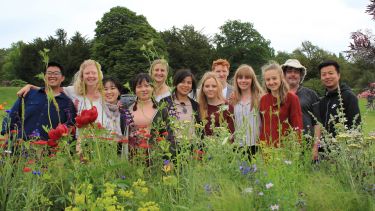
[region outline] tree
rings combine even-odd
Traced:
[[[1,64],[2,62],[0,73],[0,81],[9,81],[17,78],[16,74],[15,73],[15,68],[19,66],[19,60],[21,52],[21,50],[25,45],[26,44],[21,41],[20,41],[16,43],[13,43],[9,49],[3,51],[4,55],[3,53]]]
[[[191,69],[198,79],[210,68],[210,64],[213,57],[213,47],[210,43],[210,39],[199,31],[196,31],[192,25],[186,25],[181,29],[174,27],[171,29],[160,33],[162,38],[167,46],[167,50],[169,55],[169,65],[175,69],[186,68]]]
[[[135,13],[124,7],[114,7],[108,12],[104,14],[100,21],[97,21],[97,27],[95,30],[95,37],[93,43],[93,56],[102,66],[103,71],[108,75],[114,76],[123,82],[130,80],[135,75],[139,72],[143,72],[147,70],[149,66],[148,60],[144,57],[142,52],[140,49],[143,45],[153,39],[155,48],[161,55],[167,56],[165,44],[158,33],[149,24],[144,16]]]
[[[274,57],[274,49],[270,47],[270,41],[265,39],[254,27],[252,23],[246,22],[241,22],[238,20],[228,20],[224,25],[220,27],[220,33],[215,35],[214,40],[215,45],[216,43],[216,58],[225,58],[229,60],[231,64],[231,69],[234,70],[240,65],[245,63],[250,65],[259,73],[257,70],[269,60]],[[231,71],[232,74],[235,71]]]

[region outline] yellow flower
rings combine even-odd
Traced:
[[[146,182],[140,179],[139,179],[135,182],[133,182],[133,187],[137,187],[137,186],[141,187],[146,185]]]
[[[163,171],[166,173],[172,170],[172,164],[170,163],[167,164],[163,166]]]
[[[84,205],[85,203],[85,195],[81,194],[76,194],[74,198],[75,203],[78,205]]]
[[[363,147],[358,144],[349,144],[348,146],[349,148],[358,149],[362,148]]]
[[[144,187],[140,189],[141,192],[145,194],[149,193],[148,192],[148,188],[146,187]]]
[[[160,209],[158,204],[154,202],[150,201],[151,202],[142,203],[141,201],[142,207],[138,208],[138,211],[159,211]]]
[[[125,198],[131,198],[129,199],[133,198],[134,194],[134,192],[130,190],[128,191],[126,191],[122,189],[121,188],[118,192],[119,195]]]
[[[79,208],[68,206],[70,207],[66,207],[65,210],[66,211],[80,211],[80,209]]]

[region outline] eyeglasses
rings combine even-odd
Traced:
[[[46,75],[51,76],[59,76],[63,74],[60,72],[48,72],[47,70]]]

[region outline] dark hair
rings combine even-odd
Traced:
[[[319,64],[318,68],[319,70],[319,74],[321,73],[321,69],[328,66],[334,66],[337,73],[340,73],[340,68],[339,64],[335,61],[331,60],[327,60],[325,61],[320,64]]]
[[[64,70],[63,66],[59,63],[52,61],[47,64],[47,68],[50,67],[58,67],[59,68],[62,75],[64,75]]]
[[[103,85],[104,87],[106,83],[109,82],[114,84],[114,85],[118,90],[120,94],[118,97],[118,101],[120,99],[121,95],[122,94],[124,93],[124,89],[122,85],[121,85],[119,81],[114,78],[110,77],[105,77],[103,80]]]
[[[172,91],[175,93],[177,89],[177,85],[183,81],[186,77],[191,77],[192,79],[192,89],[194,99],[196,95],[196,90],[197,86],[196,81],[194,76],[190,70],[191,69],[179,69],[175,74],[173,78],[173,86],[176,88]]]
[[[139,85],[144,81],[145,81],[151,85],[153,88],[153,81],[150,75],[146,73],[138,73],[131,81],[130,86],[131,90],[135,95],[137,85]],[[137,101],[136,101],[133,108],[133,111],[136,111],[137,109]],[[157,108],[156,102],[152,98],[153,103],[153,107],[156,108]]]

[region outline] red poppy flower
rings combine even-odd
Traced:
[[[59,131],[55,129],[52,129],[48,131],[48,137],[53,140],[58,140],[61,138],[61,134],[60,131]]]
[[[28,173],[26,172],[31,172],[32,170],[32,169],[28,167],[24,167],[23,170],[23,172]]]
[[[75,118],[76,122],[78,128],[80,128],[90,123],[95,122],[98,116],[98,114],[97,110],[95,106],[91,107],[93,108],[87,110],[83,110],[80,115],[79,115]]]
[[[168,132],[166,131],[161,134],[164,136],[168,136]]]
[[[118,143],[128,143],[129,142],[128,139],[121,139],[123,140],[119,140]]]
[[[141,143],[140,142],[139,147],[145,149],[149,149],[150,147],[150,145],[146,143]]]
[[[47,145],[47,141],[41,140],[36,141],[30,142],[30,144],[39,145]]]
[[[62,136],[67,136],[69,134],[69,130],[67,126],[64,124],[58,124],[58,127],[57,125],[56,129],[61,135]]]
[[[47,143],[48,146],[53,147],[55,147],[59,144],[55,141],[57,140],[54,140],[50,139]]]
[[[145,134],[144,137],[149,138],[153,137],[150,135],[152,134]]]
[[[0,142],[5,141],[5,138],[0,138]]]
[[[97,128],[100,129],[105,129],[100,122],[97,122]]]
[[[157,142],[159,142],[165,140],[164,137],[158,137],[156,138]]]
[[[0,148],[6,148],[7,146],[7,144],[5,143],[3,144],[2,145],[1,143]]]
[[[26,162],[28,163],[26,164],[29,164],[30,165],[35,163],[35,160],[30,160]]]

